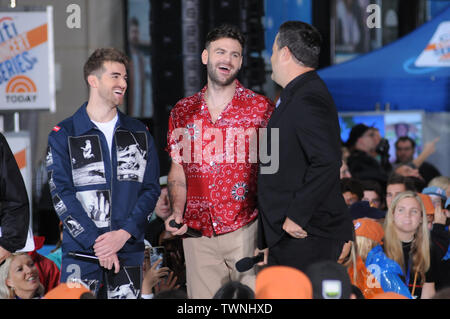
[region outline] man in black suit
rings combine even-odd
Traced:
[[[272,79],[283,88],[280,98],[268,124],[267,129],[268,150],[277,150],[275,143],[279,145],[279,167],[275,173],[267,173],[267,168],[272,163],[261,163],[258,179],[258,198],[260,211],[258,249],[268,248],[268,258],[264,260],[270,265],[283,265],[295,267],[303,271],[312,263],[324,260],[337,260],[345,242],[352,239],[353,224],[340,190],[339,173],[341,162],[341,148],[340,131],[337,113],[333,100],[324,83],[315,72],[320,52],[321,34],[313,27],[300,21],[288,21],[281,26],[273,44],[272,65]]]

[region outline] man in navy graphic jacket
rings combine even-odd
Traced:
[[[52,198],[55,209],[63,225],[61,282],[69,282],[81,280],[87,283],[97,282],[97,288],[103,286],[106,273],[118,272],[120,267],[129,266],[141,267],[144,259],[144,232],[148,217],[153,211],[160,194],[159,180],[159,164],[154,142],[146,126],[139,121],[125,115],[116,107],[122,103],[127,86],[127,69],[128,59],[124,54],[114,49],[97,49],[89,58],[84,67],[84,75],[89,88],[89,100],[78,109],[75,114],[55,126],[49,135],[46,161]],[[81,252],[97,257],[98,260],[71,256],[69,252]]]

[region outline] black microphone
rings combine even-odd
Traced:
[[[237,262],[236,262],[235,266],[237,270],[237,271],[242,272],[248,271],[250,269],[256,264],[264,260],[264,253],[261,253],[256,256],[252,257],[247,257],[243,258]]]
[[[186,232],[185,234],[190,237],[199,238],[197,237],[202,237],[202,235],[201,231],[188,227]],[[184,225],[182,224],[177,224],[173,218],[169,223],[170,226],[176,228],[180,228]]]

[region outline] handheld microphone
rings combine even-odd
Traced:
[[[98,260],[99,258],[95,255],[90,254],[81,252],[76,252],[77,251],[73,252],[68,252],[68,256],[69,255],[73,257],[81,258],[85,258],[94,260]]]
[[[201,231],[188,227],[186,232],[185,234],[190,237],[199,238],[197,237],[202,237],[202,235]],[[170,226],[176,228],[180,228],[184,225],[182,224],[177,224],[174,219],[169,222],[169,224]]]
[[[75,251],[71,251],[73,252],[68,252],[68,255],[76,258],[87,259],[98,261],[99,261],[99,258],[95,255],[87,253]],[[119,259],[119,262],[121,262],[121,259]]]
[[[250,270],[255,264],[264,260],[264,253],[261,253],[256,256],[252,257],[247,257],[243,258],[237,262],[236,262],[235,266],[238,272],[243,272]]]

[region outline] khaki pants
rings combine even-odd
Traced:
[[[242,273],[238,272],[235,267],[236,262],[245,257],[253,257],[256,248],[257,232],[257,221],[252,222],[233,232],[212,237],[188,238],[183,239],[183,246],[186,263],[186,271],[187,291],[189,299],[211,299],[220,287],[231,280],[234,281],[239,281],[254,290],[255,280],[255,272],[254,268]]]

